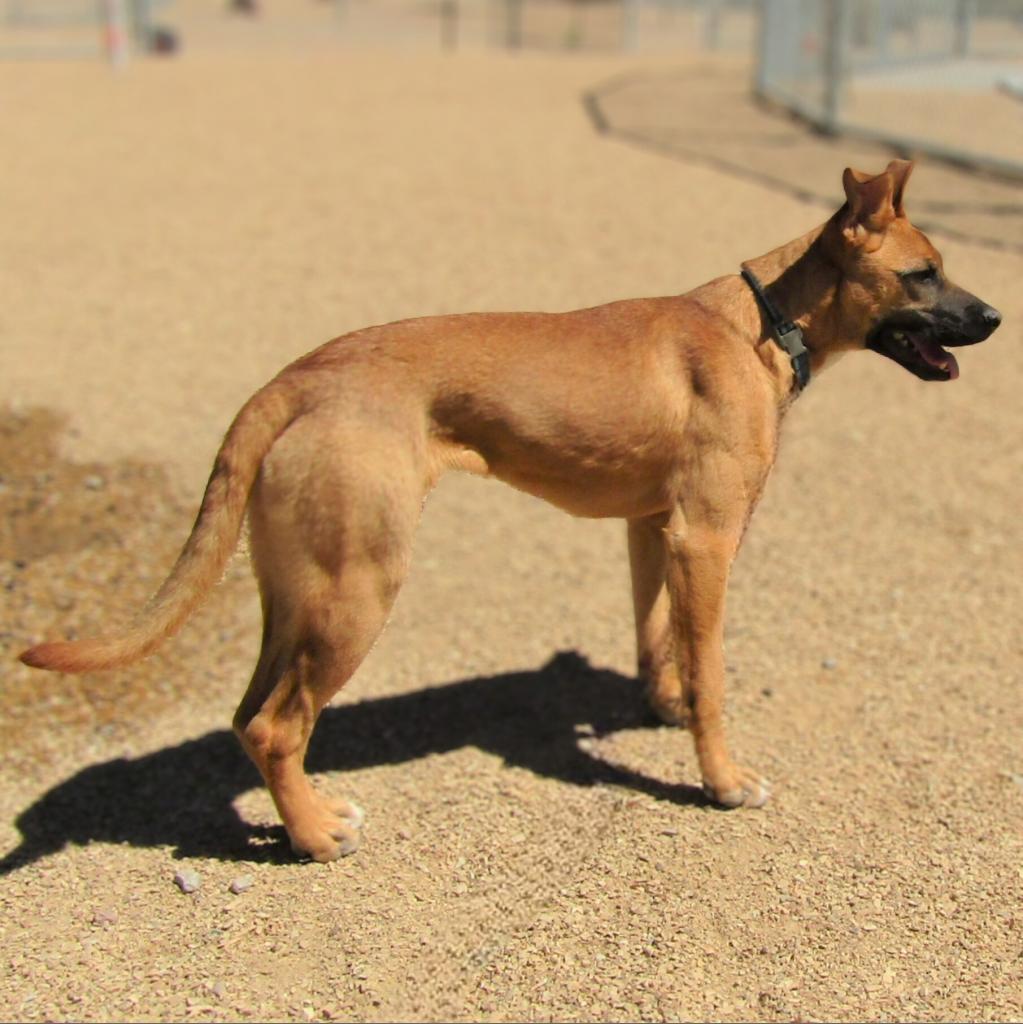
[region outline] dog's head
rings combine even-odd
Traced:
[[[924,380],[951,380],[959,375],[957,359],[944,348],[969,345],[985,340],[1001,323],[1000,313],[977,297],[952,283],[945,274],[941,256],[924,234],[910,223],[903,206],[904,191],[914,164],[894,159],[883,173],[873,176],[846,168],[843,179],[847,202],[833,220],[833,253],[843,273],[840,300],[846,309],[863,311],[861,338],[866,348],[886,356]]]

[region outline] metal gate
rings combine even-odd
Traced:
[[[1019,0],[762,0],[756,81],[757,92],[763,98],[782,105],[824,132],[852,135],[912,154],[917,153],[1023,179],[1023,131],[998,132],[992,124],[992,138],[997,136],[998,148],[966,144],[941,126],[916,135],[911,96],[925,91],[968,92],[974,97],[968,110],[964,103],[961,119],[985,119],[996,111],[1005,124],[1012,124],[1002,108],[1023,86],[1023,2]],[[880,91],[889,116],[882,117],[881,105],[855,104],[850,100],[870,87]],[[889,108],[901,102],[906,105],[901,120]]]

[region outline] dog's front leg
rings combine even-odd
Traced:
[[[666,724],[688,727],[690,717],[689,701],[683,691],[673,647],[669,597],[666,578],[667,554],[664,531],[669,518],[666,514],[628,521],[628,540],[636,634],[637,667],[639,677],[644,685],[646,698],[652,710]]]
[[[689,705],[690,724],[705,791],[710,799],[724,806],[761,806],[769,797],[768,785],[757,774],[733,762],[724,735],[724,659],[723,642],[725,597],[730,567],[741,539],[741,522],[732,523],[733,515],[720,515],[720,508],[707,517],[705,505],[693,514],[681,506],[672,514],[663,533],[667,559],[666,579],[670,601],[673,645],[683,698]]]

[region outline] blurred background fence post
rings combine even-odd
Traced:
[[[849,32],[852,21],[852,7],[844,0],[825,0],[825,17],[824,69],[823,127],[829,133],[836,132],[842,107],[847,71],[846,63],[849,44]]]
[[[975,5],[974,0],[957,0],[956,7],[956,39],[955,50],[958,56],[965,56],[969,53],[971,45],[972,23],[975,12]]]
[[[443,49],[452,50],[457,49],[458,41],[459,0],[440,0],[441,44]]]
[[[102,4],[103,18],[103,39],[105,51],[109,62],[113,68],[118,69],[124,66],[127,60],[128,50],[128,44],[127,21],[124,0],[103,0]]]
[[[723,7],[722,0],[703,0],[704,12],[703,44],[706,49],[717,50],[721,47],[721,38]]]
[[[523,12],[524,0],[502,0],[504,9],[505,29],[504,36],[505,46],[510,49],[517,49],[522,46],[523,36]]]
[[[642,0],[622,0],[622,42],[623,48],[629,51],[637,51],[640,47],[640,23]]]

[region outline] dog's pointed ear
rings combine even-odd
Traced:
[[[914,168],[914,162],[905,160],[897,159],[891,161],[886,169],[886,173],[892,176],[894,184],[892,202],[896,217],[906,217],[903,200],[905,188]]]
[[[843,176],[843,185],[847,200],[842,226],[843,235],[849,243],[871,253],[880,247],[887,229],[896,216],[894,201],[896,186],[895,176],[892,172],[894,160],[885,171],[878,175],[871,175],[846,167]]]

